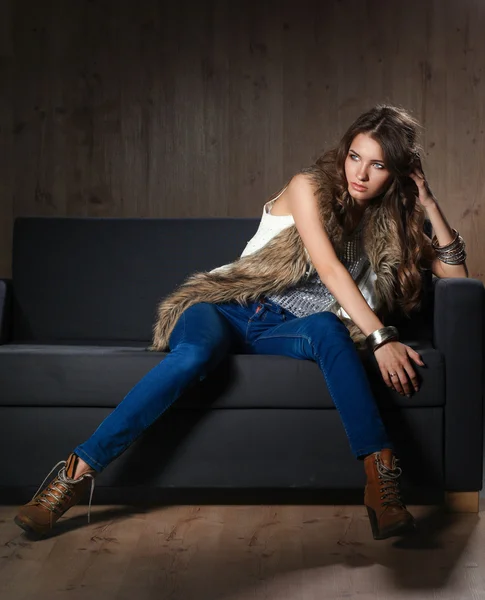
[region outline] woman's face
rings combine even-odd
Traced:
[[[381,146],[367,134],[361,132],[353,140],[350,146],[345,162],[345,173],[347,181],[349,194],[355,199],[356,203],[364,208],[371,199],[385,191],[392,181],[392,176],[387,167],[384,161],[384,155]],[[356,188],[354,184],[362,187]]]

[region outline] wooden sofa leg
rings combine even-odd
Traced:
[[[472,492],[445,492],[445,505],[448,511],[455,513],[479,513],[479,491],[474,491]]]

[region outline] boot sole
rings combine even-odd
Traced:
[[[399,524],[393,527],[381,530],[379,530],[377,518],[374,510],[366,505],[373,536],[374,540],[382,540],[391,537],[405,534],[415,530],[416,526],[414,519]]]
[[[21,528],[26,532],[30,534],[35,536],[40,537],[44,536],[51,528],[44,528],[40,529],[35,526],[33,522],[28,519],[24,521],[17,515],[14,519],[15,524]]]

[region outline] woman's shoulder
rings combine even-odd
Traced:
[[[288,186],[296,189],[303,188],[314,188],[315,184],[315,176],[313,172],[308,169],[304,169],[296,173],[290,180]]]
[[[272,197],[264,204],[263,217],[267,215],[272,216],[286,216],[291,217],[292,213],[290,203],[290,198],[312,191],[310,187],[310,181],[309,177],[301,173],[298,173],[291,177],[285,185],[276,195]]]
[[[285,190],[285,195],[287,199],[298,200],[301,198],[315,199],[318,188],[317,182],[315,180],[311,175],[300,171],[291,178]]]
[[[306,212],[305,206],[312,212],[320,207],[321,202],[318,184],[310,174],[302,172],[297,172],[290,181],[285,192],[286,207],[293,215],[295,211]]]
[[[267,202],[264,207],[263,216],[269,215],[278,217],[283,216],[295,216],[295,211],[302,213],[308,212],[310,218],[314,218],[316,210],[321,216],[326,212],[322,207],[326,203],[323,199],[326,195],[321,193],[327,188],[322,183],[321,170],[316,164],[304,168],[294,174],[287,182],[281,191]]]

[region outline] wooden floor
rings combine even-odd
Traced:
[[[59,522],[53,535],[34,542],[12,522],[17,507],[0,506],[0,599],[5,600],[43,599],[164,600],[264,600],[315,600],[330,599],[389,600],[406,598],[429,600],[485,600],[485,531],[482,500],[479,514],[447,514],[437,507],[409,506],[410,511],[418,518],[419,530],[412,537],[373,541],[367,515],[363,506],[177,506],[151,508],[92,506],[91,523],[87,525],[87,505],[73,507]]]

